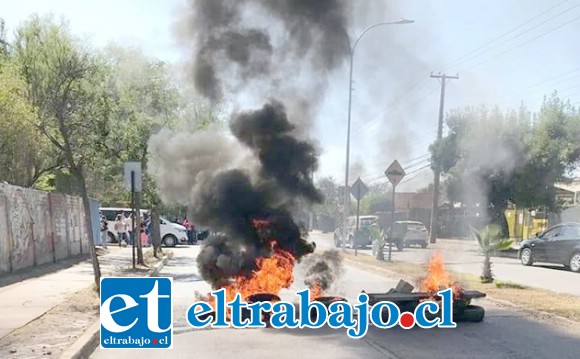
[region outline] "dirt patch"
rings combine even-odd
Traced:
[[[576,322],[580,321],[580,300],[578,296],[552,292],[547,290],[536,288],[515,285],[503,282],[487,284],[482,284],[477,276],[460,273],[448,270],[453,279],[461,283],[465,288],[485,292],[489,299],[498,301],[504,305],[509,303],[535,313],[542,312],[566,318]],[[350,253],[341,253],[344,259],[353,266],[372,271],[380,271],[388,277],[396,279],[403,279],[417,286],[425,276],[427,271],[426,265],[421,265],[404,262],[381,262],[370,256],[366,255],[355,256]]]
[[[96,291],[92,288],[87,288],[74,294],[39,318],[14,331],[0,340],[0,358],[28,358],[51,357],[57,358],[84,333],[86,329],[98,319],[99,300]]]
[[[37,319],[18,329],[0,339],[0,358],[28,359],[50,357],[57,358],[77,340],[99,317],[99,296],[92,286],[75,293]],[[131,260],[115,266],[110,275],[117,277],[124,277],[147,276],[151,266],[156,265],[162,258],[154,258],[152,250],[144,253],[144,259],[148,265],[144,266],[138,266],[133,270]],[[164,250],[164,255],[172,255],[171,251]],[[100,256],[107,253],[100,251]]]
[[[130,261],[125,265],[119,266],[117,269],[117,276],[128,277],[143,276],[147,276],[150,269],[157,265],[166,257],[172,258],[173,252],[169,250],[165,249],[156,258],[153,254],[153,248],[148,249],[143,251],[143,257],[144,265],[140,264],[136,264],[134,269],[132,265],[132,261]]]

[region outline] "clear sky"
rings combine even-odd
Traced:
[[[544,95],[557,90],[573,104],[580,104],[580,64],[577,60],[580,53],[580,42],[576,40],[580,29],[580,0],[476,0],[453,0],[419,1],[390,0],[386,13],[367,14],[364,22],[351,30],[351,36],[358,36],[365,26],[382,21],[398,20],[402,17],[415,20],[415,24],[377,28],[367,34],[359,45],[355,58],[353,108],[352,112],[351,183],[359,176],[373,183],[384,181],[381,174],[394,159],[398,159],[411,172],[427,165],[428,146],[436,136],[440,83],[428,77],[430,73],[442,70],[451,75],[459,74],[460,79],[451,81],[447,88],[446,109],[482,104],[517,107],[523,100],[531,110],[537,110]],[[52,13],[67,20],[73,32],[86,37],[97,47],[112,42],[140,47],[149,55],[173,63],[183,60],[186,55],[176,42],[172,29],[179,16],[180,0],[59,0],[0,0],[0,16],[5,20],[10,31],[33,13]],[[344,66],[333,73],[325,102],[320,106],[312,135],[322,145],[321,167],[316,176],[331,175],[340,181],[344,180],[348,79],[348,67]],[[429,168],[410,174],[403,190],[411,190],[426,185],[432,177]]]

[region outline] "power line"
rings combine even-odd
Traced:
[[[380,126],[381,122],[386,116],[383,116],[383,118],[378,118],[369,122],[368,123],[357,128],[353,133],[353,137],[357,138],[375,129]],[[409,103],[407,107],[415,107],[421,103],[430,95],[438,89],[434,88],[422,96],[422,97],[411,103]],[[403,108],[404,102],[400,102],[398,107],[393,108],[396,110],[386,113],[391,117],[395,117],[403,112],[407,108]]]
[[[580,6],[580,4],[577,4],[552,16],[536,25],[523,31],[522,31],[497,45],[493,46],[485,51],[479,51],[484,49],[488,46],[505,37],[517,30],[532,22],[538,18],[543,16],[552,10],[570,1],[569,0],[565,0],[537,15],[503,34],[493,39],[476,49],[471,51],[450,63],[450,64],[444,66],[440,71],[442,71],[463,64],[492,51],[529,32],[536,29],[558,17],[559,17]]]
[[[480,65],[496,58],[514,50],[522,47],[535,40],[555,31],[580,19],[580,15],[576,17],[547,31],[536,36],[523,43],[520,44],[514,47],[508,48],[508,49],[485,60],[479,62],[474,65],[468,67],[463,70],[465,71],[474,68]],[[576,5],[580,7],[580,4]]]
[[[404,175],[408,176],[422,171],[425,169],[430,167],[431,165],[431,163],[430,162],[419,168],[409,172]],[[381,175],[366,181],[368,183],[372,183],[381,180],[388,180],[388,178],[383,174]]]

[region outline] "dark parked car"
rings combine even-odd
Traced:
[[[552,227],[540,234],[536,235],[536,237],[523,242],[519,251],[519,257],[523,265],[530,266],[535,262],[539,262],[561,264],[574,272],[580,272],[580,223],[564,223]]]

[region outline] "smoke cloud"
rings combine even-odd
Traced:
[[[191,51],[193,60],[186,65],[186,73],[195,85],[199,93],[214,103],[225,103],[233,109],[250,106],[261,106],[266,98],[282,99],[290,118],[297,124],[296,133],[304,137],[313,123],[314,108],[323,102],[328,83],[328,75],[346,61],[349,52],[346,34],[353,14],[352,4],[345,0],[321,0],[317,1],[295,0],[269,1],[265,0],[218,1],[206,0],[189,0],[183,13],[187,14],[177,23],[177,34],[181,43]]]
[[[314,250],[313,245],[306,240],[306,234],[292,216],[301,202],[318,202],[323,199],[312,183],[310,175],[317,167],[317,153],[312,145],[292,136],[293,126],[288,119],[283,105],[277,102],[269,102],[260,109],[233,114],[229,124],[236,141],[220,134],[203,132],[192,134],[175,133],[165,130],[152,137],[148,148],[152,155],[148,169],[157,182],[164,201],[189,205],[192,210],[194,223],[209,227],[220,234],[207,240],[198,258],[198,262],[202,277],[215,287],[224,286],[232,277],[251,273],[255,268],[256,258],[269,256],[272,252],[271,238],[275,238],[278,247],[291,253],[298,259]],[[269,224],[265,232],[255,225],[255,220],[266,220]]]
[[[304,283],[309,287],[313,287],[317,283],[324,292],[331,288],[339,280],[343,273],[342,258],[337,250],[330,250],[324,252],[321,254],[314,254],[305,258],[302,267],[305,272],[305,276]]]
[[[224,104],[231,109],[230,135],[208,132],[194,134],[162,131],[151,138],[149,145],[151,156],[148,170],[158,184],[163,201],[190,206],[194,223],[209,227],[219,234],[207,240],[197,260],[202,277],[215,287],[224,286],[233,277],[253,273],[257,257],[268,257],[273,251],[271,239],[275,238],[278,248],[291,252],[299,261],[306,254],[313,252],[315,246],[307,241],[305,233],[295,216],[302,206],[324,200],[312,183],[312,174],[318,167],[318,152],[316,146],[303,139],[312,121],[312,111],[324,94],[327,74],[344,62],[348,54],[346,31],[351,10],[347,0],[282,0],[278,1],[252,0],[228,1],[192,0],[187,3],[179,29],[182,42],[194,51],[188,73],[198,92],[213,104]],[[320,280],[330,283],[336,258],[330,257],[326,269],[319,263],[313,273],[323,274]]]

